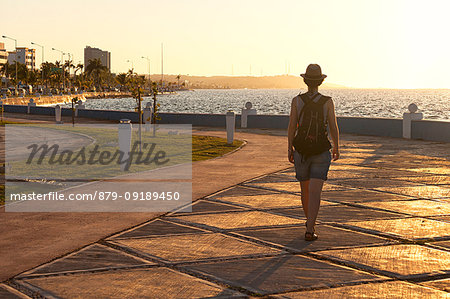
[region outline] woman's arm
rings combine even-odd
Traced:
[[[340,156],[339,147],[339,131],[336,118],[335,111],[335,107],[332,99],[331,98],[328,104],[328,122],[330,129],[331,138],[333,143],[333,161],[334,161],[338,160]]]
[[[296,101],[296,97],[294,97],[291,103],[291,108],[289,120],[288,133],[288,158],[291,163],[294,163],[293,154],[294,151],[293,146],[293,142],[295,135],[297,127],[297,116]]]

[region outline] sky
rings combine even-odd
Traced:
[[[33,47],[30,42],[44,45],[45,61],[60,60],[61,54],[50,49],[53,47],[73,54],[75,63],[83,62],[83,50],[85,46],[97,47],[111,52],[112,71],[116,73],[124,72],[131,68],[131,61],[137,73],[148,73],[148,63],[142,56],[149,57],[151,74],[161,72],[161,44],[164,44],[164,73],[188,75],[262,75],[299,74],[304,72],[309,63],[319,63],[324,73],[328,75],[327,82],[358,88],[450,88],[450,40],[448,36],[450,29],[450,1],[444,0],[308,0],[229,0],[225,1],[211,0],[130,0],[126,1],[110,0],[0,0],[3,8],[7,8],[7,13],[0,13],[0,34],[18,39],[18,46]],[[13,50],[14,41],[0,38],[8,50]],[[37,65],[41,63],[41,48],[37,47]]]

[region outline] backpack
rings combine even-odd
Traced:
[[[311,99],[307,94],[298,95],[304,104],[299,114],[298,121],[299,121],[296,135],[293,141],[293,145],[296,151],[306,158],[307,157],[319,154],[330,149],[331,145],[327,136],[327,126],[324,114],[324,105],[330,98],[319,94]]]

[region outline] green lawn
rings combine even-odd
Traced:
[[[168,137],[166,133],[159,133],[156,137],[152,137],[150,132],[143,132],[142,137],[142,141],[155,142],[163,147],[170,158],[170,164],[164,166],[175,165],[192,161],[198,161],[210,159],[221,156],[234,150],[242,145],[243,141],[235,140],[232,145],[227,144],[226,139],[216,137],[195,135],[190,136],[173,136]],[[88,179],[95,180],[101,178],[113,177],[120,173],[120,166],[116,164],[104,165],[98,165],[86,167],[86,165],[49,165],[47,156],[40,165],[34,164],[28,165],[23,161],[13,161],[9,165],[13,171],[9,171],[10,175],[26,178],[41,177],[53,177],[63,179]],[[95,144],[99,144],[104,148],[113,152],[118,148],[117,143],[117,129],[108,130],[103,128],[99,129],[94,128],[65,126],[58,129],[70,131],[81,134],[87,135],[95,139]],[[158,168],[154,164],[150,165],[140,164],[132,164],[128,172],[138,172]],[[4,185],[1,186],[0,204],[4,204]],[[46,187],[50,186],[53,182],[42,182],[33,184],[35,189],[37,184],[45,184]],[[92,144],[86,146],[86,152],[96,146]],[[39,127],[47,127],[55,130],[56,126],[39,125]],[[185,140],[181,140],[181,148],[177,142],[177,138],[185,138]],[[133,140],[137,140],[137,132],[133,132]],[[54,189],[61,188],[55,184]]]

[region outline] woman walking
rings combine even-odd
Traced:
[[[295,97],[292,101],[288,131],[288,160],[295,165],[296,177],[300,181],[302,206],[307,220],[306,225],[305,240],[310,241],[316,240],[318,237],[314,229],[320,205],[320,200],[323,184],[327,177],[328,172],[331,162],[339,159],[339,131],[336,120],[334,104],[331,97],[323,96],[318,92],[318,88],[326,77],[322,72],[320,66],[316,64],[310,64],[307,68],[305,74],[301,74],[305,83],[308,87],[308,91]],[[332,154],[330,153],[331,145],[328,139],[327,128],[328,126],[333,144],[332,150]]]

